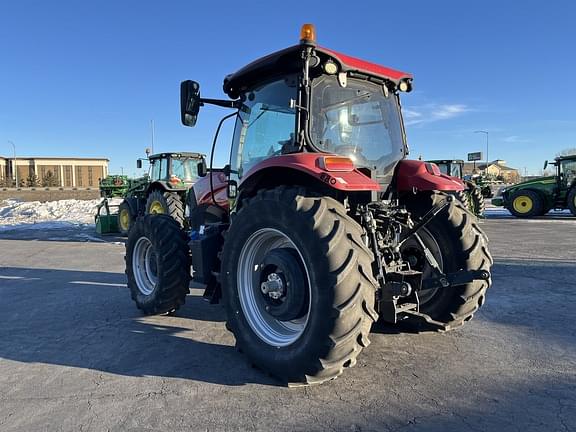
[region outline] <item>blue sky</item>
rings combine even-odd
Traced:
[[[204,107],[195,128],[184,128],[179,121],[179,82],[185,79],[198,80],[204,97],[222,97],[222,77],[258,57],[298,42],[300,24],[310,21],[316,25],[319,44],[361,58],[413,73],[415,90],[402,98],[412,158],[465,158],[468,151],[485,151],[485,135],[472,133],[479,128],[490,132],[490,159],[505,159],[510,166],[538,174],[544,160],[567,148],[576,147],[576,39],[576,7],[570,1],[430,1],[394,2],[384,1],[350,2],[112,1],[45,1],[7,0],[0,3],[0,155],[12,156],[11,140],[15,143],[18,155],[109,157],[111,172],[136,173],[135,161],[150,144],[150,119],[155,122],[155,150],[188,150],[208,153],[217,122],[227,111],[218,107]],[[216,156],[218,165],[228,160],[230,128],[223,129]]]

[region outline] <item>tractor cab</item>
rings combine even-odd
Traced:
[[[205,171],[205,160],[203,154],[195,153],[183,152],[181,153],[160,153],[149,156],[148,160],[150,164],[148,178],[150,182],[159,182],[172,189],[187,189],[201,177]],[[138,160],[138,168],[141,168],[141,160]]]
[[[567,195],[568,191],[572,186],[576,187],[576,155],[572,155],[568,156],[562,156],[558,157],[552,162],[545,161],[544,168],[545,170],[550,165],[555,166],[556,170],[555,176],[557,188],[554,193],[556,201],[564,201]]]
[[[436,164],[439,168],[442,173],[446,175],[462,179],[463,177],[463,172],[464,160],[432,160],[427,162]]]
[[[560,188],[568,188],[573,185],[576,181],[576,155],[572,156],[562,157],[556,158],[557,171],[557,175],[559,183]]]
[[[297,184],[299,172],[311,174],[319,181],[344,190],[363,184],[365,190],[386,189],[391,182],[397,163],[405,157],[408,151],[400,108],[399,92],[409,92],[412,87],[412,75],[354,58],[317,45],[313,29],[304,27],[302,32],[300,44],[278,51],[253,62],[224,78],[224,92],[233,100],[223,101],[200,98],[199,84],[193,81],[184,81],[181,88],[182,122],[190,127],[195,124],[199,108],[205,102],[238,109],[232,143],[230,165],[231,181],[242,187],[264,177],[273,183],[279,179],[279,171],[288,166],[296,167],[288,174]],[[336,179],[328,172],[354,172],[354,185]]]

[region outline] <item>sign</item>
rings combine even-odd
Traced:
[[[471,153],[468,153],[468,161],[478,161],[482,160],[482,152],[475,152]]]

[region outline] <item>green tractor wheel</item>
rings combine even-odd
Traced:
[[[184,222],[184,207],[182,201],[177,193],[163,192],[159,190],[155,190],[149,194],[146,204],[146,214],[165,214],[170,216],[178,222],[182,227]]]
[[[537,192],[530,190],[518,190],[511,195],[509,204],[507,205],[507,209],[515,216],[521,218],[527,218],[541,215],[543,214],[544,204],[542,199]]]
[[[134,223],[135,219],[135,215],[130,207],[126,201],[124,201],[119,205],[118,216],[118,226],[119,230],[122,235],[127,236]]]

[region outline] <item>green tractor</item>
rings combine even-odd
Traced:
[[[482,189],[472,181],[464,180],[463,172],[464,160],[431,160],[427,162],[436,164],[443,174],[462,180],[464,191],[458,191],[455,193],[456,197],[468,207],[472,213],[480,217],[483,216],[485,209],[484,197]]]
[[[576,217],[576,155],[558,157],[552,162],[545,161],[544,170],[549,164],[556,166],[556,173],[552,176],[541,177],[522,182],[502,190],[501,197],[497,197],[492,200],[492,204],[506,207],[515,217],[526,218],[544,215],[552,209],[569,209]]]
[[[167,214],[174,218],[182,226],[184,222],[184,211],[187,192],[201,175],[206,172],[206,164],[204,155],[198,153],[184,152],[177,153],[161,153],[152,155],[147,158],[150,165],[149,173],[141,178],[134,179],[129,181],[129,186],[118,209],[118,227],[121,234],[127,235],[138,216],[146,214]],[[137,167],[142,169],[142,159],[137,159]]]

